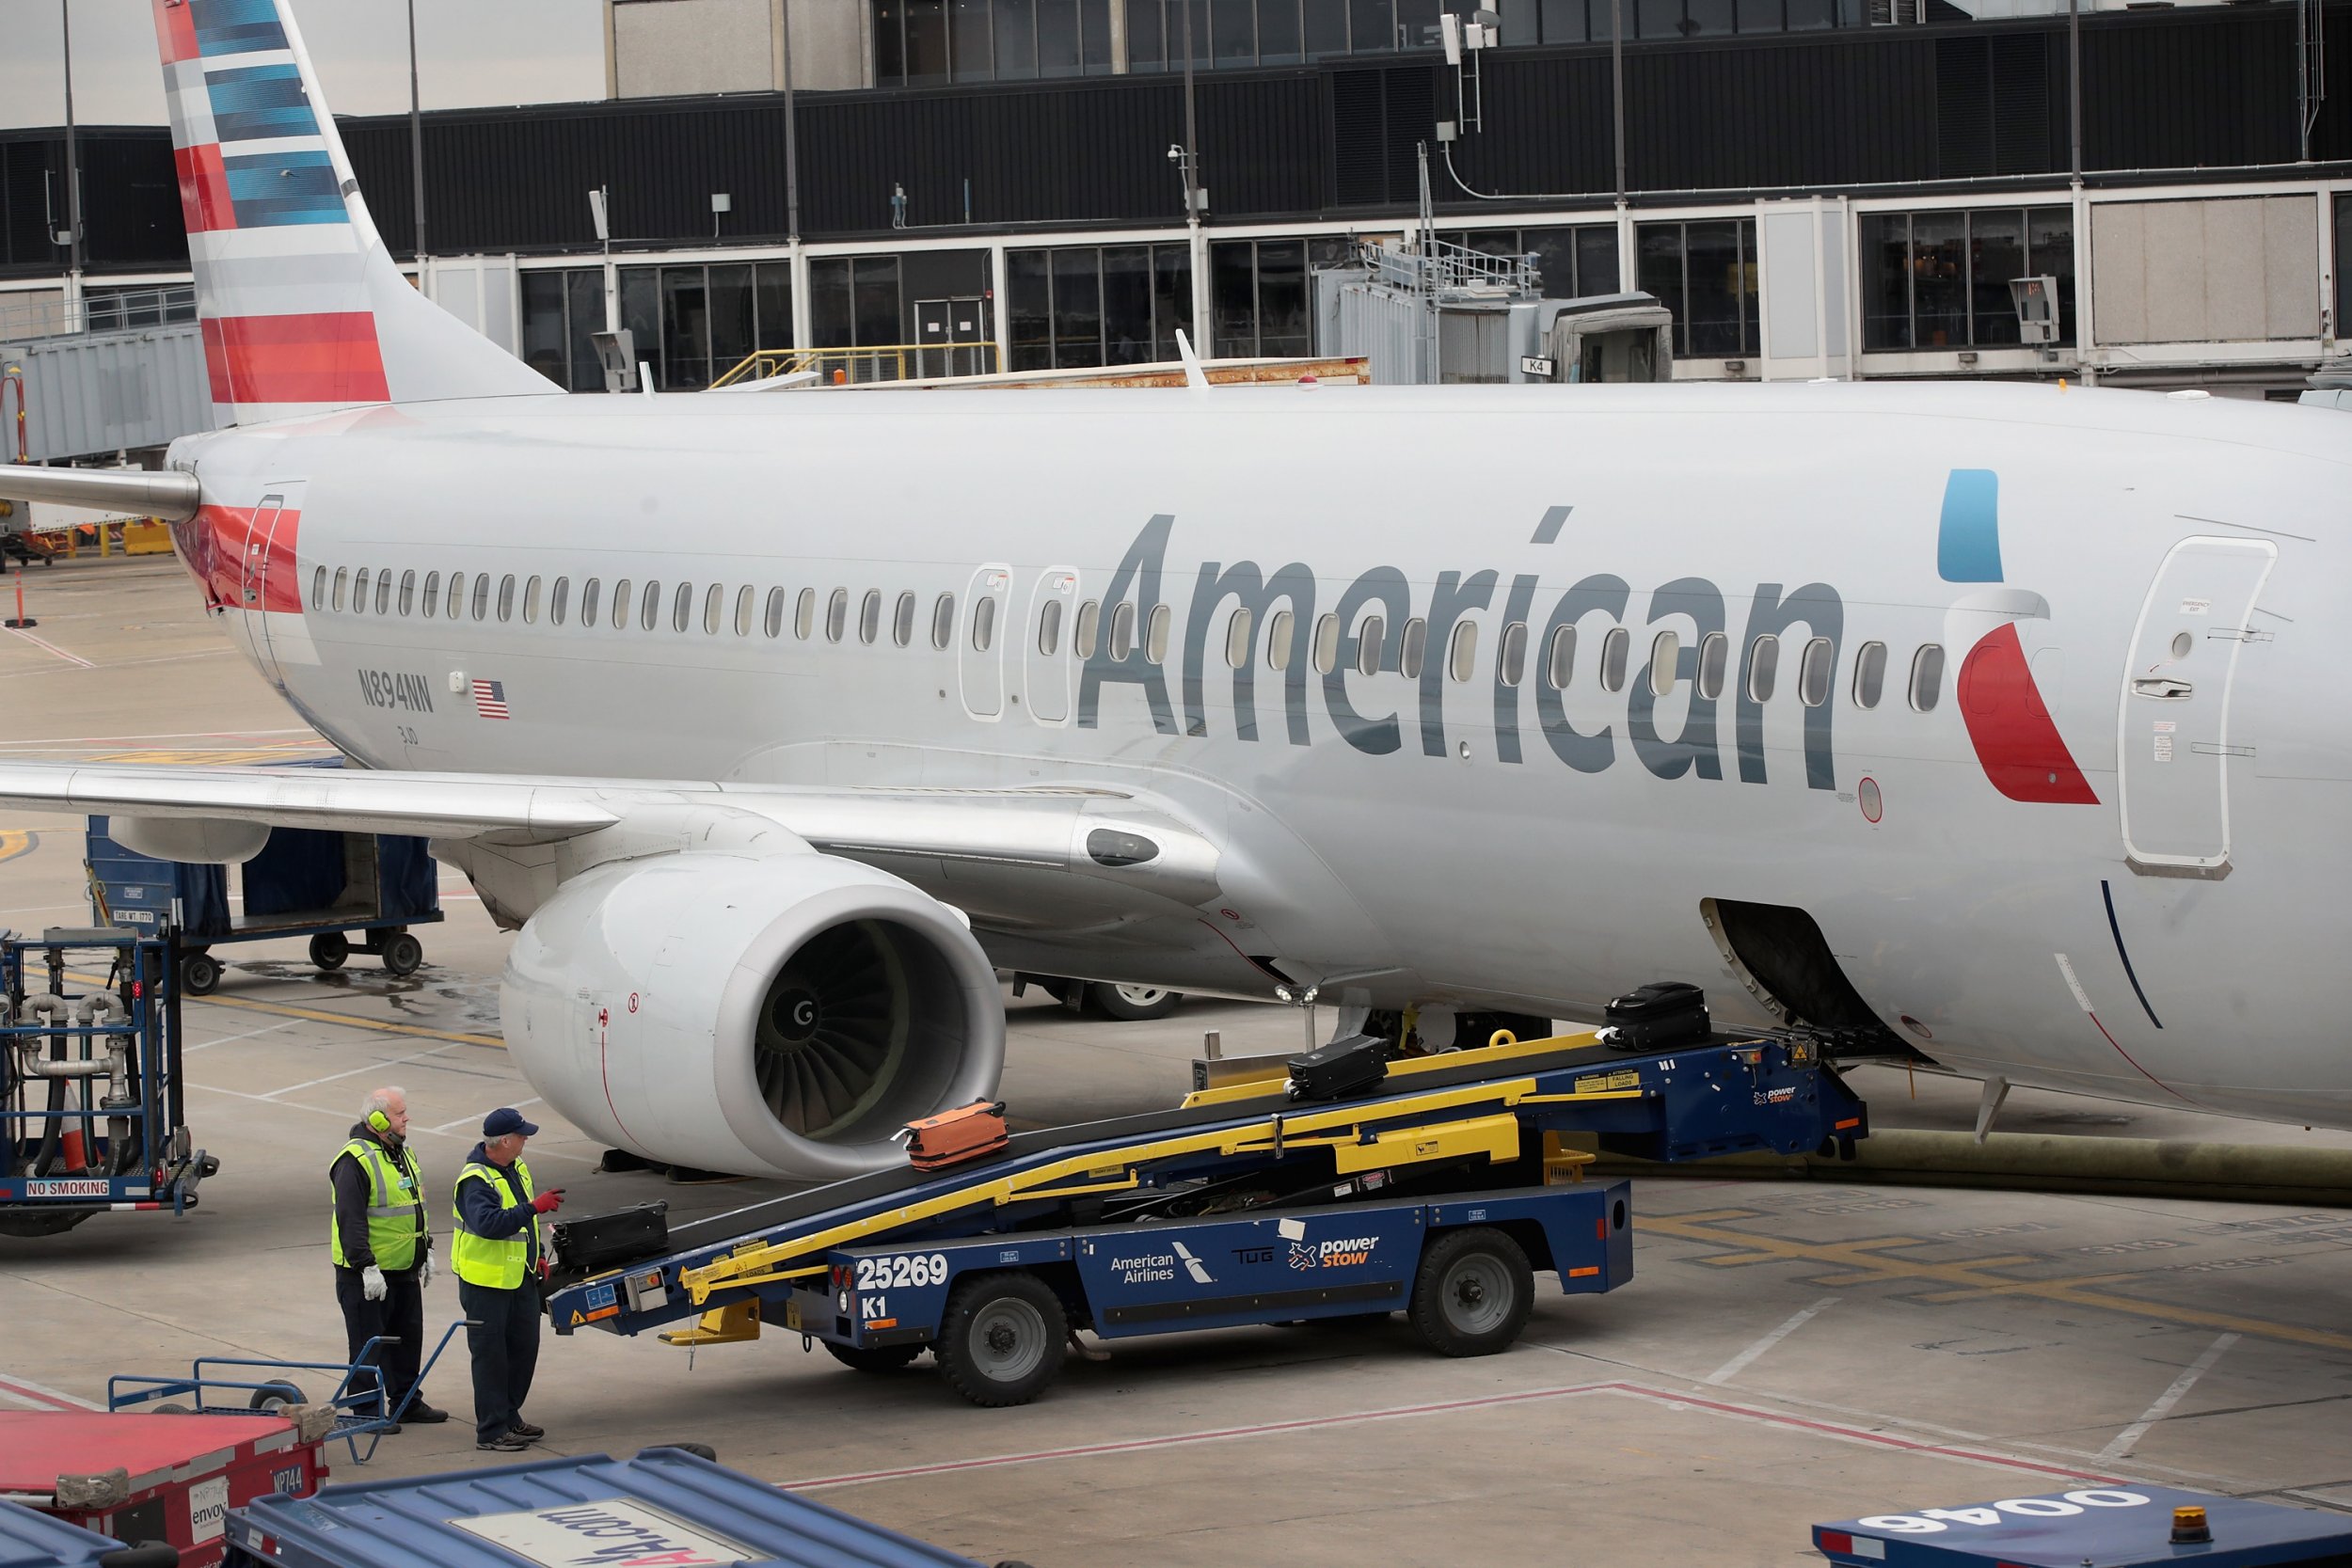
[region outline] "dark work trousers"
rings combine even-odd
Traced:
[[[388,1412],[396,1411],[419,1378],[423,1327],[421,1291],[415,1270],[386,1271],[387,1294],[381,1301],[366,1301],[361,1269],[338,1266],[335,1270],[337,1297],[346,1327],[349,1359],[358,1364],[370,1338],[383,1336],[392,1342],[377,1346],[371,1357],[372,1369],[355,1374],[350,1391],[367,1393],[376,1388],[378,1380],[373,1367],[382,1367]]]
[[[471,1363],[478,1443],[491,1441],[511,1430],[520,1416],[532,1386],[539,1348],[541,1304],[536,1282],[527,1279],[516,1290],[501,1290],[459,1280],[460,1304],[469,1322],[467,1336]]]

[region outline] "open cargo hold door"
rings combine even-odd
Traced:
[[[1802,908],[1711,898],[1701,901],[1701,911],[1722,952],[1749,992],[1784,1025],[1808,1027],[1831,1036],[1837,1055],[1915,1054],[1881,1020],[1842,970],[1817,921]]]

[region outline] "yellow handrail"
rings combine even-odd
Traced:
[[[976,373],[993,373],[1002,368],[997,345],[993,341],[971,343],[923,343],[795,349],[761,349],[753,353],[714,379],[709,389],[815,370],[822,381],[856,383],[911,379],[928,373],[932,361],[925,356],[939,356],[940,373],[952,374],[957,354],[984,355],[987,369]]]

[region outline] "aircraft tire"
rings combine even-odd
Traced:
[[[1409,1311],[1410,1323],[1422,1340],[1440,1354],[1454,1357],[1492,1354],[1504,1349],[1518,1338],[1531,1312],[1534,1296],[1533,1272],[1524,1251],[1507,1234],[1487,1227],[1441,1233],[1426,1245],[1416,1276]]]
[[[1091,983],[1086,987],[1086,999],[1105,1017],[1121,1022],[1147,1022],[1166,1018],[1174,1012],[1183,1001],[1183,993],[1158,987]]]

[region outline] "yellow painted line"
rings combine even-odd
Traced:
[[[185,999],[190,1002],[344,1026],[392,1035],[505,1049],[505,1041],[500,1037],[433,1029],[422,1026],[381,1022],[323,1010],[243,999],[226,998],[216,995]]]
[[[38,847],[39,835],[32,831],[0,831],[0,863],[16,858],[29,852]]]
[[[1976,1262],[1936,1263],[1880,1256],[1865,1245],[1850,1243],[1810,1243],[1715,1227],[1688,1218],[1661,1216],[1643,1219],[1638,1227],[1654,1233],[1750,1252],[1773,1254],[1787,1260],[1836,1264],[1854,1269],[1854,1283],[1887,1283],[1903,1280],[1933,1281],[1965,1292],[1982,1291],[2026,1296],[2134,1317],[2253,1336],[2343,1352],[2352,1352],[2352,1335],[2338,1332],[2105,1292],[2068,1281],[2020,1281],[1984,1273]]]
[[[2128,1272],[2112,1272],[2042,1281],[2017,1281],[1999,1286],[1931,1292],[1913,1298],[1921,1301],[1939,1304],[1976,1300],[1990,1296],[2016,1293],[2036,1284],[2058,1285],[2074,1289],[2144,1277]]]

